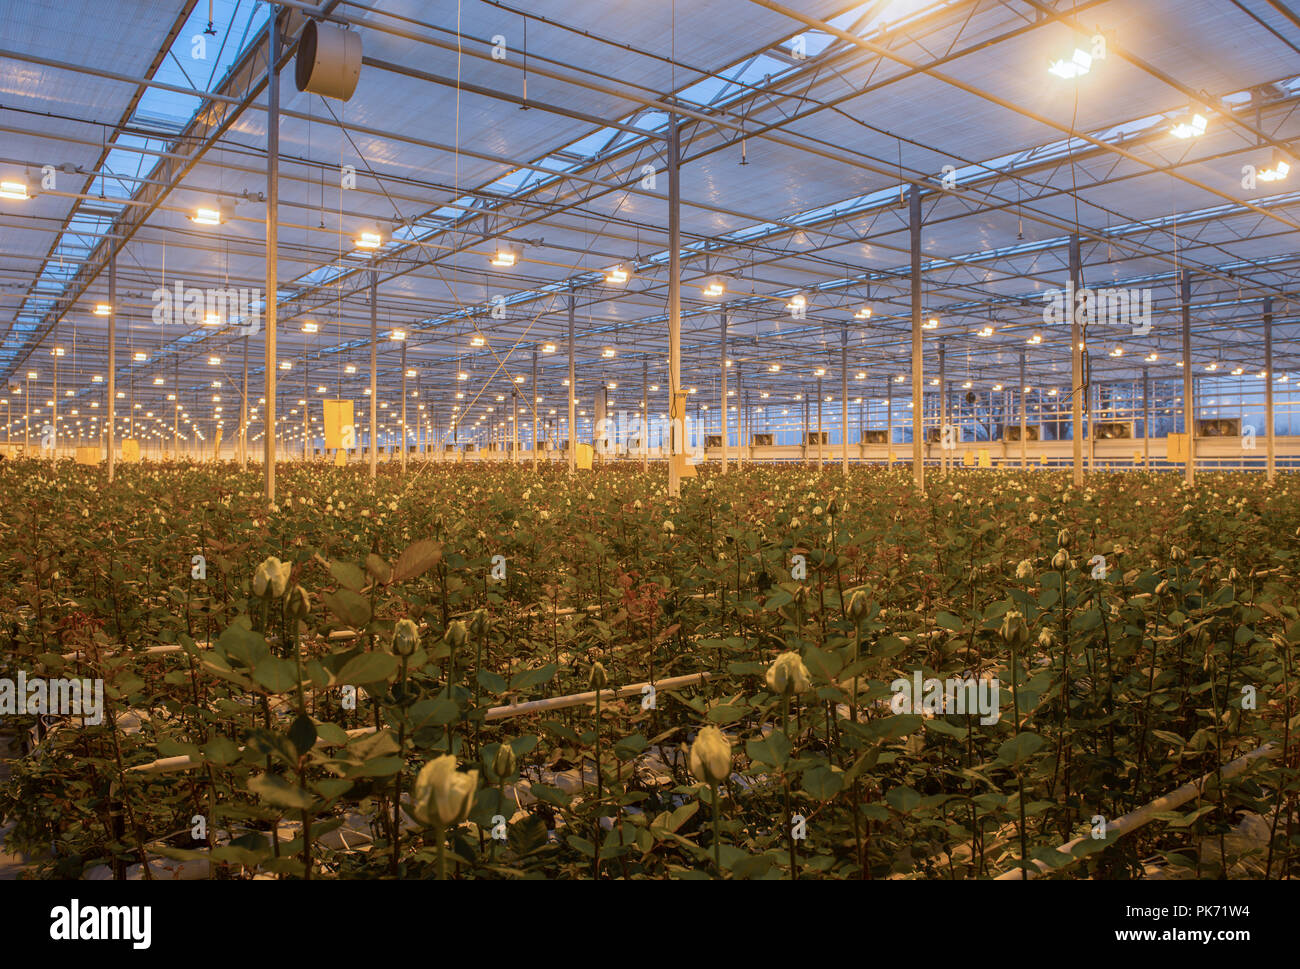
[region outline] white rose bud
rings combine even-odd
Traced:
[[[311,613],[311,602],[310,597],[306,590],[300,585],[295,585],[289,596],[286,608],[287,614],[291,619],[300,620],[304,619]]]
[[[718,785],[730,775],[732,750],[730,740],[716,727],[710,725],[702,728],[691,746],[689,756],[689,767],[691,772],[699,781],[712,785]]]
[[[421,824],[441,828],[453,827],[466,820],[472,807],[478,780],[478,771],[461,772],[457,771],[457,758],[453,755],[442,755],[427,763],[418,774],[411,793],[412,814]]]
[[[766,682],[770,690],[779,695],[790,693],[796,694],[806,692],[811,686],[810,675],[798,653],[791,651],[780,654],[766,672]]]
[[[283,598],[286,592],[289,575],[292,569],[292,563],[281,563],[277,557],[269,557],[257,567],[253,580],[253,592],[259,597]]]
[[[410,657],[416,650],[420,641],[420,633],[416,623],[407,617],[398,621],[394,628],[392,643],[392,654],[401,657]]]

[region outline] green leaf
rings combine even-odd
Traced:
[[[410,719],[416,730],[426,726],[442,726],[456,721],[460,715],[460,707],[455,701],[448,698],[434,698],[420,701],[412,706],[410,713]]]
[[[616,741],[613,748],[615,756],[620,760],[630,760],[642,753],[648,746],[647,738],[643,734],[638,733]]]
[[[589,858],[594,858],[596,851],[595,847],[590,841],[569,833],[566,838],[567,844],[581,854]]]
[[[783,766],[788,758],[791,748],[791,743],[783,732],[774,730],[765,737],[746,741],[746,752],[751,760],[776,767]]]
[[[240,749],[231,739],[217,735],[202,747],[203,756],[208,762],[218,766],[224,766],[234,763],[240,755]]]
[[[160,756],[167,757],[186,755],[193,757],[199,753],[199,747],[194,744],[183,742],[163,736],[157,743],[157,749]]]
[[[251,669],[255,667],[258,661],[269,654],[269,648],[264,637],[243,626],[237,624],[229,627],[220,635],[215,645],[215,652],[229,660],[234,660],[246,668]]]
[[[347,662],[336,678],[336,685],[365,685],[385,681],[398,671],[398,660],[390,654],[376,651],[359,654]]]
[[[873,746],[863,753],[843,776],[843,785],[850,785],[863,770],[868,770],[875,766],[881,751],[879,746]]]
[[[344,588],[335,592],[322,594],[322,601],[329,610],[345,624],[356,629],[363,628],[372,616],[368,600],[351,589]]]
[[[289,728],[288,735],[290,741],[296,749],[299,756],[303,756],[313,748],[317,739],[317,732],[316,727],[311,717],[301,713],[295,719]]]
[[[839,672],[843,665],[838,656],[830,652],[810,646],[804,650],[803,657],[810,672],[827,680],[833,680]]]
[[[962,619],[950,613],[940,611],[936,618],[937,624],[942,628],[954,631],[960,631],[965,627]]]
[[[544,821],[536,815],[530,815],[509,825],[507,832],[507,844],[515,855],[522,856],[537,850],[547,844],[548,830]]]
[[[748,713],[747,708],[729,705],[718,705],[709,710],[707,718],[710,722],[718,724],[729,724],[741,719]]]
[[[331,722],[321,722],[316,725],[319,742],[326,745],[335,746],[341,746],[346,744],[349,738],[345,729],[339,725]]]
[[[352,780],[340,778],[325,778],[315,782],[313,786],[322,799],[329,801],[341,797],[354,786]]]
[[[313,802],[308,794],[279,776],[268,774],[260,774],[249,779],[248,787],[251,792],[258,795],[269,804],[277,807],[300,810],[310,808]]]
[[[365,576],[361,569],[352,563],[341,561],[333,561],[330,566],[330,573],[342,587],[359,593],[365,583]]]
[[[353,778],[370,777],[387,777],[397,773],[403,766],[404,762],[401,756],[387,756],[383,757],[371,758],[360,765],[348,769],[348,776]]]
[[[698,811],[700,803],[698,800],[691,800],[679,806],[670,813],[665,813],[656,818],[652,827],[660,828],[669,833],[675,833]]]
[[[539,800],[559,807],[566,808],[570,805],[571,800],[568,794],[557,788],[540,784],[532,784],[529,791]]]
[[[890,789],[885,798],[887,803],[901,813],[908,813],[916,809],[921,803],[922,799],[920,794],[914,789],[909,786],[897,786]]]
[[[387,583],[392,573],[391,567],[385,560],[375,553],[369,553],[365,560],[365,565],[366,571],[380,583]]]
[[[794,596],[784,588],[779,587],[766,599],[763,609],[770,612],[775,611],[793,602]]]
[[[283,693],[296,689],[298,682],[296,665],[288,660],[273,656],[266,656],[257,665],[253,673],[253,680],[271,693]]]
[[[510,679],[509,690],[516,691],[529,689],[547,682],[557,673],[558,667],[552,662],[542,667],[534,670],[527,670],[517,674]]]
[[[386,729],[373,734],[364,735],[354,739],[349,745],[347,750],[350,755],[363,760],[395,753],[400,750],[398,743],[391,731]]]
[[[442,557],[442,547],[431,539],[422,539],[415,542],[404,550],[393,565],[389,582],[398,582],[417,577],[438,563]]]
[[[836,771],[826,765],[816,765],[803,773],[801,782],[803,790],[816,799],[826,801],[830,800],[842,790],[844,777],[843,772]]]
[[[1018,764],[1029,757],[1044,745],[1043,737],[1031,732],[1023,732],[999,745],[998,754],[999,762],[1011,765]]]
[[[966,727],[954,725],[949,723],[941,717],[937,717],[925,721],[924,725],[926,732],[933,732],[959,738],[966,738],[968,731]]]

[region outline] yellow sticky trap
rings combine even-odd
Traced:
[[[1172,463],[1185,463],[1188,458],[1188,436],[1184,433],[1171,433],[1167,435],[1166,442],[1167,451],[1166,460]]]
[[[216,432],[213,444],[213,460],[216,461],[219,456],[219,452],[222,440],[222,427],[218,426]]]
[[[985,448],[980,448],[978,454],[978,466],[981,468],[991,468],[992,464],[991,455],[989,449]]]
[[[578,443],[576,446],[575,460],[577,469],[586,470],[590,470],[593,464],[594,452],[593,446],[585,443]]]
[[[341,467],[347,465],[347,452],[340,448],[336,450],[334,464]]]
[[[687,446],[687,432],[685,416],[688,391],[678,391],[674,396],[670,410],[671,432],[676,439],[676,446],[679,452],[671,456],[680,478],[696,477],[696,471],[693,463],[689,462],[685,450]]]
[[[102,455],[99,446],[77,446],[75,453],[75,460],[77,464],[88,465],[95,465],[101,463],[102,459]]]
[[[139,440],[135,439],[124,439],[121,443],[121,459],[125,462],[138,462],[140,458]]]
[[[355,446],[354,404],[352,400],[324,400],[324,435],[326,448],[351,448]]]
[[[972,467],[976,466],[976,454],[969,450],[963,451],[963,466]]]

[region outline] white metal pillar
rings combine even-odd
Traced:
[[[677,116],[673,113],[669,119],[668,133],[669,227],[669,364],[670,420],[676,408],[680,386],[680,335],[681,317],[680,294],[680,219],[679,126]],[[676,454],[684,447],[685,416],[683,411],[680,430],[675,424],[670,427],[669,496],[675,498],[680,496],[681,484]],[[679,433],[684,440],[677,440]]]
[[[1071,234],[1069,242],[1069,269],[1072,299],[1067,301],[1070,315],[1071,350],[1071,370],[1072,438],[1073,452],[1072,479],[1074,486],[1079,487],[1083,485],[1083,431],[1082,410],[1084,387],[1082,368],[1081,330],[1077,302],[1080,288],[1081,262],[1079,238],[1077,234]]]
[[[721,307],[720,320],[720,372],[721,389],[720,394],[721,415],[720,417],[722,474],[728,473],[729,456],[728,451],[728,395],[727,350],[728,308],[725,304]]]
[[[913,474],[915,486],[921,491],[925,491],[923,412],[923,349],[921,291],[921,210],[919,187],[913,184],[909,190],[909,211],[912,331],[912,380]]]
[[[276,500],[276,379],[277,375],[276,342],[278,289],[278,187],[279,103],[279,62],[281,43],[278,10],[272,6],[268,24],[268,85],[266,239],[265,340],[265,497],[270,504]]]
[[[1266,456],[1266,477],[1269,482],[1275,481],[1275,473],[1274,390],[1272,329],[1273,321],[1272,298],[1265,296],[1263,306],[1265,377],[1265,434]]]
[[[377,474],[377,300],[378,272],[373,269],[370,274],[370,371],[369,382],[370,386],[369,401],[370,405],[369,424],[369,470],[372,483]]]
[[[841,372],[842,439],[841,454],[842,473],[847,477],[849,469],[848,444],[849,430],[849,413],[847,363],[847,348],[848,328],[846,323],[841,330],[840,366]]]
[[[568,385],[567,389],[568,405],[568,457],[569,471],[572,475],[576,470],[576,385],[574,328],[575,324],[575,293],[571,286],[569,293],[568,312]]]
[[[107,473],[110,484],[114,479],[115,471],[115,427],[116,375],[116,321],[118,308],[116,286],[116,249],[109,259],[109,292],[110,314],[108,319],[107,408]]]
[[[1195,476],[1195,455],[1196,451],[1193,366],[1191,356],[1190,313],[1191,286],[1189,274],[1185,268],[1181,274],[1180,284],[1182,336],[1183,376],[1184,429],[1187,436],[1187,459],[1185,471],[1185,482],[1190,485],[1194,484]]]

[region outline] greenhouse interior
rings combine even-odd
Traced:
[[[0,4],[0,535],[0,879],[24,883],[312,881],[1277,881],[1300,877],[1300,193],[1300,6],[1291,0],[444,0],[32,0]],[[74,899],[50,937],[89,936]]]

